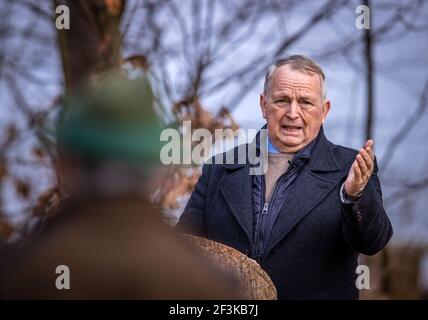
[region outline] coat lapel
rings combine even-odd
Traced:
[[[311,153],[310,160],[300,173],[294,182],[290,187],[285,202],[273,227],[270,239],[267,246],[266,255],[283,239],[292,231],[294,227],[320,203],[334,188],[337,184],[341,175],[340,168],[337,164],[331,151],[331,147],[321,130],[319,138]],[[326,172],[338,172],[337,176],[334,180],[330,180],[324,177]]]
[[[252,196],[252,181],[251,176],[249,173],[249,165],[244,165],[242,166],[237,166],[237,170],[228,175],[220,184],[220,190],[227,204],[238,223],[248,237],[249,243],[252,243],[253,221]]]
[[[260,146],[260,139],[266,139],[267,133],[262,134],[259,130],[256,136],[250,144],[240,145],[238,149],[234,149],[228,152],[234,152],[233,156],[234,160],[233,164],[223,164],[224,168],[230,173],[220,182],[219,188],[228,206],[239,225],[245,233],[250,244],[253,244],[254,212],[253,212],[252,197],[253,177],[250,173],[251,168],[259,167],[263,160],[267,152],[262,150],[258,158],[254,152],[250,152],[250,147],[254,150]],[[238,159],[240,154],[245,154],[245,163],[241,164]],[[265,125],[262,129],[266,129]],[[266,148],[268,147],[264,144]]]

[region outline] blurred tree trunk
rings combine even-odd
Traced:
[[[120,23],[125,6],[126,0],[52,0],[54,13],[58,5],[66,5],[69,9],[70,29],[57,29],[58,45],[60,52],[63,71],[64,85],[64,96],[68,95],[96,79],[107,71],[121,66],[121,42]],[[33,208],[33,215],[40,216],[48,216],[61,206],[62,199],[57,186],[40,195],[37,205]],[[55,164],[56,158],[55,154],[52,159]],[[57,175],[57,185],[61,184]],[[56,19],[60,14],[55,14]]]
[[[371,9],[369,19],[370,23],[370,27],[366,30],[364,35],[365,49],[366,70],[367,100],[367,107],[365,135],[365,140],[372,138],[373,130],[373,115],[374,105],[373,70],[373,52],[372,41],[371,28],[372,20]],[[364,0],[365,5],[370,8],[370,0]]]
[[[364,4],[370,9],[370,15],[369,19],[370,23],[369,29],[365,30],[364,39],[364,45],[366,69],[366,104],[367,108],[366,112],[365,141],[369,139],[373,139],[374,108],[374,46],[371,28],[372,28],[372,7],[370,7],[371,1],[369,0],[364,0]],[[381,275],[380,286],[380,293],[384,296],[388,296],[390,292],[389,258],[387,248],[386,248],[379,253]],[[373,259],[367,258],[369,262],[374,260]]]
[[[80,86],[84,85],[94,77],[105,71],[119,66],[121,57],[121,46],[120,23],[126,0],[53,0],[54,6],[54,10],[59,5],[64,5],[68,6],[70,13],[70,29],[58,30],[58,40],[63,66],[65,84],[65,88],[67,93]]]

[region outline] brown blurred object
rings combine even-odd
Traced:
[[[107,299],[229,299],[238,298],[231,279],[209,264],[191,245],[187,243],[161,219],[158,210],[147,201],[137,196],[128,195],[113,197],[94,197],[74,203],[50,220],[41,233],[20,248],[11,248],[2,255],[2,267],[0,279],[0,297],[5,298],[46,299],[90,299],[94,298]],[[70,271],[70,289],[58,290],[55,285],[56,277],[55,270],[58,265],[67,265]]]
[[[123,9],[122,1],[120,0],[105,0],[105,3],[109,14],[113,16],[117,16],[117,15],[121,14],[121,13]]]
[[[63,65],[65,82],[67,91],[72,91],[79,87],[97,79],[99,75],[109,70],[120,67],[121,58],[121,47],[120,22],[124,8],[125,0],[94,0],[90,1],[82,0],[53,0],[54,6],[63,5],[67,5],[70,9],[70,20],[73,26],[70,29],[58,30],[58,37]]]
[[[38,160],[43,160],[44,156],[45,158],[45,153],[43,149],[42,148],[38,146],[34,146],[31,151],[32,155]]]
[[[173,114],[176,116],[178,122],[187,121],[191,121],[192,126],[192,130],[200,128],[208,129],[213,134],[215,129],[225,129],[229,128],[235,131],[235,130],[239,129],[239,125],[234,120],[230,112],[226,107],[222,107],[215,116],[204,108],[201,103],[199,97],[193,96],[182,100],[175,103],[172,109]]]
[[[4,163],[0,162],[0,180],[1,180],[7,176],[8,172],[6,167]]]
[[[420,265],[422,256],[428,253],[428,247],[421,245],[406,246],[394,245],[389,245],[386,249],[389,260],[386,264],[384,260],[385,252],[372,256],[364,256],[362,263],[368,265],[370,269],[370,290],[362,290],[360,293],[360,299],[366,300],[377,299],[426,299],[425,294],[419,286],[420,272]]]
[[[265,271],[261,268],[257,262],[247,257],[237,250],[225,245],[205,238],[189,235],[184,236],[191,241],[191,242],[201,248],[205,255],[217,266],[226,272],[239,279],[239,292],[245,299],[256,300],[277,300],[277,291],[272,281]]]
[[[133,68],[138,69],[144,70],[146,73],[149,69],[150,65],[146,57],[142,55],[132,55],[122,60],[122,64],[124,65],[127,63],[129,63]]]
[[[36,217],[47,218],[45,217],[50,217],[54,215],[59,212],[63,203],[63,200],[61,196],[57,187],[54,187],[42,193],[39,197],[36,204],[32,209],[32,215]]]
[[[197,96],[184,99],[174,104],[172,111],[180,125],[185,121],[191,121],[191,126],[192,132],[197,129],[203,128],[209,130],[213,136],[212,145],[216,142],[215,129],[230,129],[234,132],[240,128],[227,108],[223,106],[215,116],[205,109]],[[194,166],[184,167],[174,167],[171,171],[170,177],[160,191],[159,198],[163,208],[170,209],[177,209],[181,206],[177,201],[178,198],[190,195],[201,173],[199,166]],[[192,141],[192,147],[200,142],[198,141]],[[224,133],[231,133],[226,131]],[[227,138],[234,138],[229,136]]]
[[[191,168],[190,171],[185,168],[177,168],[167,180],[162,188],[164,192],[160,201],[165,208],[174,209],[178,209],[180,205],[176,202],[178,198],[189,194],[193,191],[195,185],[201,173],[199,169],[195,168]]]
[[[14,182],[16,191],[20,196],[24,198],[28,198],[30,194],[31,188],[29,184],[19,179],[15,179]]]
[[[0,240],[7,239],[14,233],[15,229],[10,223],[0,216]]]
[[[16,139],[18,135],[18,130],[15,124],[10,124],[7,128],[5,138],[2,144],[4,146],[2,147],[7,146],[14,142]]]

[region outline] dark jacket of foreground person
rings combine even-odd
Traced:
[[[205,165],[201,176],[178,224],[178,228],[182,231],[201,236],[226,244],[257,260],[272,279],[278,291],[278,299],[357,299],[359,295],[355,282],[358,253],[373,255],[385,247],[392,235],[392,227],[383,206],[381,186],[377,174],[377,165],[362,195],[355,204],[342,204],[340,197],[340,189],[357,154],[356,150],[332,144],[325,138],[322,128],[308,157],[300,159],[290,166],[290,171],[297,166],[299,171],[290,187],[283,191],[277,192],[277,197],[284,197],[282,202],[272,198],[270,203],[277,202],[273,210],[278,213],[262,256],[256,256],[255,252],[258,245],[253,242],[258,208],[253,199],[256,190],[261,188],[253,181],[262,181],[249,174],[251,160],[244,164],[209,164]]]
[[[0,291],[0,298],[47,299],[227,299],[236,298],[233,281],[212,266],[205,260],[167,224],[163,222],[159,213],[149,202],[134,196],[114,197],[93,197],[70,205],[47,223],[36,237],[28,239],[21,247],[11,247],[1,254]],[[56,267],[62,265],[69,267],[70,288],[59,290],[56,286],[56,280],[61,274],[55,274]]]

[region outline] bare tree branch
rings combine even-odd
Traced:
[[[213,91],[217,90],[234,79],[243,78],[241,84],[241,89],[232,98],[229,105],[232,110],[236,105],[237,101],[241,99],[248,93],[249,89],[254,85],[255,79],[260,78],[272,62],[274,60],[284,53],[284,51],[299,40],[325,18],[332,15],[349,2],[348,0],[340,1],[335,1],[331,0],[319,10],[298,30],[290,36],[285,39],[274,51],[271,58],[267,58],[267,54],[265,53],[254,59],[244,67],[226,77],[219,82],[208,89],[207,91]]]
[[[404,184],[401,189],[393,193],[387,198],[384,200],[385,206],[390,206],[401,199],[411,195],[416,191],[428,188],[428,177],[416,182]]]

